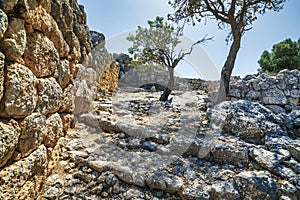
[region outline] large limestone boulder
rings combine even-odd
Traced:
[[[26,64],[32,71],[37,77],[46,77],[52,75],[60,64],[59,54],[58,53],[54,46],[53,42],[51,41],[41,33],[35,32],[33,33],[28,35],[28,41],[25,53],[24,54],[24,59]]]
[[[63,136],[63,125],[62,120],[59,114],[57,113],[54,114],[47,118],[46,123],[46,134],[44,138],[44,142],[45,146],[50,147],[54,147],[57,142],[59,138]]]
[[[243,199],[260,199],[271,200],[276,198],[276,194],[277,190],[278,187],[276,182],[267,171],[244,171],[236,175],[234,179],[237,186]]]
[[[26,47],[26,32],[24,24],[25,24],[24,20],[17,18],[13,18],[9,20],[11,21],[10,22],[6,32],[5,33],[2,46],[3,51],[6,57],[6,60],[11,61],[17,62],[21,64],[24,64],[22,57]]]
[[[69,61],[65,59],[63,61],[62,59],[60,63],[57,67],[57,69],[55,75],[57,81],[62,88],[65,88],[69,83],[71,78],[70,65]]]
[[[211,199],[222,200],[224,199],[237,200],[241,199],[240,195],[238,191],[234,186],[234,183],[231,181],[223,181],[221,182],[217,182],[211,185],[210,190],[210,195]]]
[[[270,89],[272,90],[267,90],[262,92],[262,97],[261,95],[262,101],[262,103],[267,104],[284,105],[287,103],[287,99],[283,92],[281,90],[277,89]]]
[[[176,176],[168,174],[165,172],[156,172],[149,177],[146,180],[147,185],[152,189],[158,189],[172,193],[175,193],[181,190],[183,186],[183,180],[180,178]]]
[[[288,147],[288,149],[291,154],[296,160],[300,162],[300,140],[294,140]]]
[[[0,122],[0,167],[1,167],[6,164],[9,159],[11,158],[18,143],[18,139],[20,134],[20,130],[18,126],[17,122],[12,120],[7,124]]]
[[[54,113],[58,111],[59,111],[63,97],[63,92],[61,88],[54,78],[49,78],[47,79],[39,79],[38,82],[37,86],[38,90],[38,99],[37,110],[43,114],[45,115],[50,113]]]
[[[60,31],[56,21],[53,18],[47,11],[46,9],[40,6],[36,5],[30,5],[25,2],[24,7],[28,12],[24,12],[23,15],[24,18],[26,23],[31,25],[32,29],[40,31],[52,41],[61,58],[66,57],[68,56],[69,50],[69,46],[64,39],[63,36],[62,32]]]
[[[97,87],[95,86],[89,86],[86,80],[76,80],[75,83],[73,90],[74,91],[73,96],[74,94],[74,114],[85,113],[86,113],[93,110],[93,108],[92,101],[95,99],[97,91]]]
[[[41,145],[38,149],[33,152],[29,156],[22,159],[7,167],[0,171],[0,199],[18,199],[22,198],[27,197],[27,199],[35,199],[30,197],[37,195],[35,190],[41,183],[42,179],[39,178],[42,176],[46,167],[48,163],[47,156],[47,150],[45,146]],[[29,187],[30,183],[34,183],[35,187]],[[28,181],[33,178],[33,176],[37,177],[32,181]],[[22,195],[20,196],[21,191],[23,191]]]
[[[38,148],[41,144],[43,140],[45,135],[46,117],[42,115],[39,113],[34,113],[28,116],[20,123],[21,133],[18,144],[17,150],[20,154],[20,158],[27,156],[32,152]]]
[[[4,117],[23,118],[31,114],[35,110],[36,104],[38,97],[37,98],[36,82],[36,78],[32,72],[26,67],[22,65],[18,64],[13,64],[8,66],[7,67],[7,71],[5,83],[5,93],[3,97],[2,103],[3,103],[0,109],[0,116]]]
[[[59,27],[62,32],[67,32],[68,30],[72,30],[74,25],[73,9],[70,5],[70,2],[68,1],[52,1],[51,4],[51,14],[54,18],[58,24]]]
[[[220,163],[229,163],[240,166],[247,166],[247,165],[249,161],[248,155],[248,151],[247,147],[239,145],[238,143],[234,143],[230,141],[220,141],[220,140],[216,142],[216,143],[213,150],[212,151],[213,158],[215,162]]]
[[[115,62],[112,62],[105,70],[101,75],[100,81],[98,86],[100,89],[103,88],[102,91],[102,92],[106,94],[110,92],[113,92],[114,90],[117,86],[119,77],[119,73],[120,69],[118,65],[117,66]]]
[[[253,102],[246,100],[239,100],[237,101],[229,101],[223,102],[217,105],[213,108],[208,111],[208,117],[210,118],[211,126],[214,129],[220,131],[224,133],[231,134],[237,136],[246,141],[257,143],[263,143],[264,135],[271,133],[279,133],[283,132],[282,128],[276,124],[282,122],[276,115],[266,108],[259,103]]]
[[[259,165],[264,168],[270,171],[273,171],[275,167],[277,167],[283,160],[287,159],[288,156],[285,156],[278,153],[268,151],[261,148],[251,148],[249,152],[250,157]]]
[[[73,90],[74,85],[70,84],[65,88],[63,89],[62,100],[60,111],[61,112],[65,112],[72,113],[74,109],[74,105]]]

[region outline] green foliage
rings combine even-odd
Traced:
[[[126,39],[134,44],[128,49],[129,53],[133,55],[133,59],[132,63],[134,66],[139,65],[149,65],[156,64],[171,67],[178,55],[175,51],[176,46],[180,43],[179,37],[182,36],[182,32],[176,29],[171,25],[164,21],[163,17],[156,17],[155,21],[148,21],[149,28],[144,28],[139,25],[135,34],[130,34]]]
[[[191,45],[190,50],[180,49],[181,50],[176,49],[177,45],[181,42],[180,38],[183,34],[181,28],[176,28],[164,21],[163,17],[156,17],[155,21],[148,21],[149,28],[143,28],[139,26],[135,34],[130,34],[126,39],[134,44],[128,50],[133,57],[132,65],[135,66],[140,65],[147,66],[151,66],[147,68],[150,68],[154,64],[168,68],[169,76],[169,80],[167,85],[163,93],[160,98],[160,101],[166,101],[173,88],[174,84],[174,69],[178,64],[187,55],[191,54],[195,45],[205,42],[213,38],[207,38],[205,37]]]
[[[258,62],[260,66],[259,72],[263,72],[272,73],[276,73],[283,69],[290,69],[288,70],[296,69],[300,70],[300,37],[297,42],[290,39],[287,39],[277,44],[273,45],[271,52],[266,51],[265,50],[261,56],[260,60]]]

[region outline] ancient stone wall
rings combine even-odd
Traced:
[[[93,46],[92,51],[89,55],[88,63],[85,63],[85,68],[88,70],[92,71],[95,75],[95,81],[98,92],[99,90],[104,94],[108,94],[108,93],[113,91],[117,85],[118,83],[119,77],[120,67],[115,61],[113,58],[113,54],[109,53],[106,48],[105,45],[105,36],[101,33],[96,32],[94,31],[90,31],[91,35],[91,39],[92,45]]]
[[[159,66],[135,66],[137,67],[133,67],[128,71],[125,73],[127,74],[123,73],[121,74],[122,76],[119,82],[122,86],[132,87],[136,87],[138,88],[143,86],[143,85],[155,83],[156,84],[163,85],[163,86],[167,84],[168,78],[168,72],[166,68],[163,68]]]
[[[264,74],[249,75],[242,79],[231,85],[230,94],[231,97],[239,99],[246,99],[259,102],[276,113],[280,113],[289,112],[295,109],[299,110],[300,100],[300,70],[294,70],[291,71],[287,70],[282,70],[275,76],[271,76]]]
[[[60,147],[58,142],[72,124],[74,108],[72,93],[75,79],[82,62],[88,62],[88,54],[91,50],[89,30],[86,24],[86,17],[83,7],[78,5],[76,0],[53,1],[49,0],[0,0],[0,115],[0,199],[34,199],[43,180],[55,165]]]

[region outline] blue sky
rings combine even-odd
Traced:
[[[168,14],[173,12],[172,8],[168,5],[168,0],[99,0],[95,1],[87,0],[79,0],[80,4],[84,5],[87,15],[87,19],[90,30],[93,30],[104,33],[108,42],[108,49],[112,52],[124,52],[130,44],[124,41],[128,31],[134,31],[138,25],[143,26],[147,26],[147,20],[151,20],[158,16],[166,17]],[[287,38],[297,40],[300,36],[300,0],[288,0],[285,4],[284,9],[279,12],[269,12],[262,16],[259,16],[257,21],[253,25],[253,29],[249,31],[243,36],[241,48],[238,54],[235,67],[233,74],[243,76],[250,73],[256,73],[259,66],[257,62],[264,50],[271,50],[273,44],[277,43]],[[219,30],[215,21],[207,21],[206,25],[199,23],[195,26],[186,26],[184,33],[185,36],[194,41],[201,39],[205,35],[214,36],[214,41],[200,46],[206,53],[206,59],[202,58],[189,60],[194,65],[199,65],[203,68],[213,63],[217,70],[220,71],[226,59],[230,45],[226,45],[225,39],[228,32],[225,30]],[[197,74],[192,68],[187,67],[187,63],[183,63],[178,68],[178,73],[188,76],[197,76]],[[114,45],[109,45],[111,41]],[[197,57],[197,55],[192,56]]]

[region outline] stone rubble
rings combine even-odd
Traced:
[[[93,104],[96,110],[85,115],[77,126],[75,139],[66,139],[66,145],[62,151],[59,169],[54,175],[58,177],[60,184],[47,183],[40,198],[45,197],[49,199],[57,193],[61,199],[79,198],[94,199],[100,198],[105,199],[296,199],[300,196],[299,191],[299,164],[297,160],[298,141],[288,136],[279,114],[277,115],[260,104],[247,101],[239,101],[223,102],[227,106],[218,105],[206,113],[208,96],[205,92],[179,91],[173,91],[172,95],[174,99],[170,108],[157,101],[160,92],[137,92],[128,89],[122,90],[118,88],[110,97],[102,96]],[[224,117],[224,113],[236,113],[235,109],[242,113],[231,119],[250,121],[255,119],[260,121],[251,124],[256,125],[256,130],[265,134],[259,136],[260,140],[249,140],[241,134],[227,133],[228,127],[220,126],[224,121],[215,117]],[[197,117],[188,120],[184,118],[185,111],[193,114],[192,110],[196,110]],[[188,123],[195,123],[194,130],[190,124],[188,130],[179,122]],[[181,129],[186,133],[184,140],[180,139],[179,135]],[[171,147],[172,143],[185,151],[179,151]],[[197,98],[189,98],[190,103],[183,100],[185,96]],[[218,116],[219,111],[226,108],[222,116]],[[193,130],[195,134],[188,135],[189,130]],[[267,131],[275,129],[280,131]],[[241,128],[235,131],[242,131]]]

